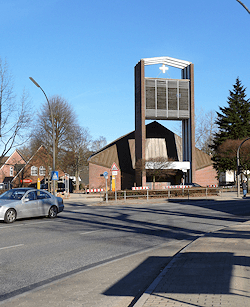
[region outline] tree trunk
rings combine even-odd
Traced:
[[[77,171],[75,172],[76,184],[76,189],[78,192],[79,188],[79,172]]]

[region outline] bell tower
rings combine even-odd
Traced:
[[[195,136],[194,113],[194,65],[190,62],[168,57],[157,57],[141,59],[135,67],[135,161],[145,160],[145,151],[146,133],[145,120],[182,120],[182,141],[183,161],[190,161],[190,168],[186,174],[186,181],[191,182],[195,182]],[[167,69],[166,65],[181,69],[181,79],[176,79],[154,78],[145,77],[145,66],[150,65],[155,65],[162,64],[160,68],[164,74]],[[136,186],[146,186],[146,172],[136,168]]]

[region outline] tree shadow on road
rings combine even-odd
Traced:
[[[209,227],[224,227],[229,223],[245,222],[250,218],[246,215],[246,211],[250,211],[250,206],[232,203],[231,201],[207,202],[186,202],[182,203],[174,201],[165,203],[160,206],[145,202],[145,205],[107,206],[85,208],[88,210],[75,211],[68,208],[64,211],[68,215],[60,215],[60,219],[66,221],[70,224],[78,225],[83,224],[91,229],[110,230],[114,230],[126,232],[131,232],[153,236],[168,238],[185,239],[203,235],[210,231]],[[182,228],[180,223],[174,222],[180,218],[186,218]],[[199,227],[204,224],[204,228]],[[223,212],[219,215],[217,212]],[[74,231],[74,226],[71,230]]]

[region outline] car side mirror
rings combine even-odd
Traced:
[[[29,198],[24,198],[24,202],[28,202],[29,200]]]

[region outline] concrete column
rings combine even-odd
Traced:
[[[192,172],[191,177],[192,182],[196,182],[196,175],[195,177],[196,169],[196,165],[195,146],[195,117],[194,98],[194,64],[191,64],[190,67],[190,102],[191,108],[190,113],[191,119],[190,117],[191,131],[191,168]]]
[[[195,173],[196,169],[195,162],[195,121],[194,98],[194,66],[195,65],[191,64],[189,66],[182,70],[182,78],[185,79],[189,79],[190,81],[189,86],[190,86],[189,90],[190,100],[189,102],[190,118],[182,121],[182,131],[183,135],[182,135],[183,157],[183,161],[190,161],[191,167],[187,174],[188,178],[186,179],[190,182],[195,182]]]
[[[146,185],[146,171],[142,170],[141,166],[141,162],[145,161],[145,142],[146,138],[145,117],[145,92],[144,69],[144,62],[142,59],[135,67],[135,159],[136,165],[135,174],[136,186],[142,186]]]

